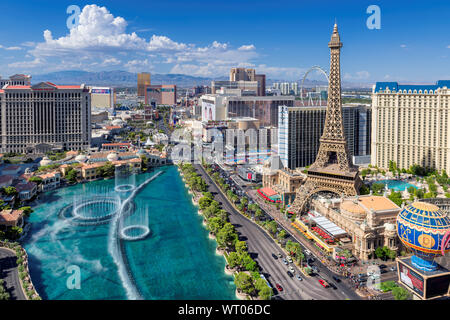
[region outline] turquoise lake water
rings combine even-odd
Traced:
[[[405,182],[400,180],[382,180],[377,182],[385,184],[387,184],[387,185],[389,189],[393,189],[396,191],[403,191],[407,189],[407,188],[411,186],[417,189],[417,187],[410,183]]]
[[[122,241],[127,263],[127,270],[132,276],[143,299],[161,299],[168,300],[191,299],[196,300],[209,299],[213,300],[236,299],[233,278],[224,273],[225,262],[224,257],[215,254],[216,242],[208,238],[208,232],[202,225],[202,218],[198,213],[174,165],[136,176],[136,181],[138,185],[159,171],[164,172],[143,188],[134,199],[136,210],[143,207],[148,208],[148,225],[152,234],[145,239],[137,241]],[[118,274],[118,269],[108,249],[109,224],[93,226],[76,226],[57,216],[61,209],[73,203],[73,196],[88,195],[95,197],[99,189],[114,189],[115,183],[112,179],[81,184],[46,193],[30,218],[33,226],[23,244],[29,255],[31,278],[42,299],[58,300],[77,299],[127,299],[126,285]],[[68,289],[67,282],[72,273],[68,272],[70,266],[80,267],[81,275],[80,289]]]

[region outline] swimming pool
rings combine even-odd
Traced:
[[[396,191],[403,191],[407,189],[407,188],[411,186],[416,189],[418,188],[414,185],[410,183],[399,180],[394,180],[390,179],[392,180],[382,180],[377,182],[380,183],[387,185],[389,189],[392,189]]]

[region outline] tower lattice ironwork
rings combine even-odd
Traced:
[[[315,161],[310,167],[307,172],[307,177],[304,182],[297,191],[295,201],[289,209],[290,212],[301,214],[311,196],[317,192],[326,191],[335,193],[339,195],[351,196],[358,194],[362,182],[359,177],[358,170],[352,163],[349,157],[348,148],[343,126],[341,94],[340,59],[340,51],[342,44],[338,31],[337,25],[335,23],[331,39],[328,45],[330,49],[330,67],[328,97],[325,125],[321,139],[318,153]]]

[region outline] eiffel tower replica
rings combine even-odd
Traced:
[[[296,197],[293,203],[289,209],[292,213],[301,214],[304,210],[311,196],[315,193],[325,191],[334,193],[339,195],[350,196],[357,195],[362,182],[359,177],[358,169],[353,165],[349,157],[347,143],[344,132],[343,123],[341,95],[340,60],[340,50],[342,45],[338,31],[337,24],[335,24],[331,40],[328,45],[330,49],[330,70],[329,79],[328,100],[324,130],[320,142],[319,150],[315,161],[310,167],[307,172],[307,177],[296,193]]]

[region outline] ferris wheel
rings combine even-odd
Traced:
[[[317,71],[325,76],[328,86],[329,80],[329,78],[327,73],[324,69],[319,66],[312,66],[304,75],[301,82],[300,93],[301,91],[301,97],[300,95],[302,105],[304,106],[308,105],[309,106],[320,106],[322,103],[322,98],[320,94],[318,95],[318,99],[313,99],[312,95],[309,95],[308,102],[308,104],[305,103],[304,92],[304,83],[308,75],[313,71]]]

